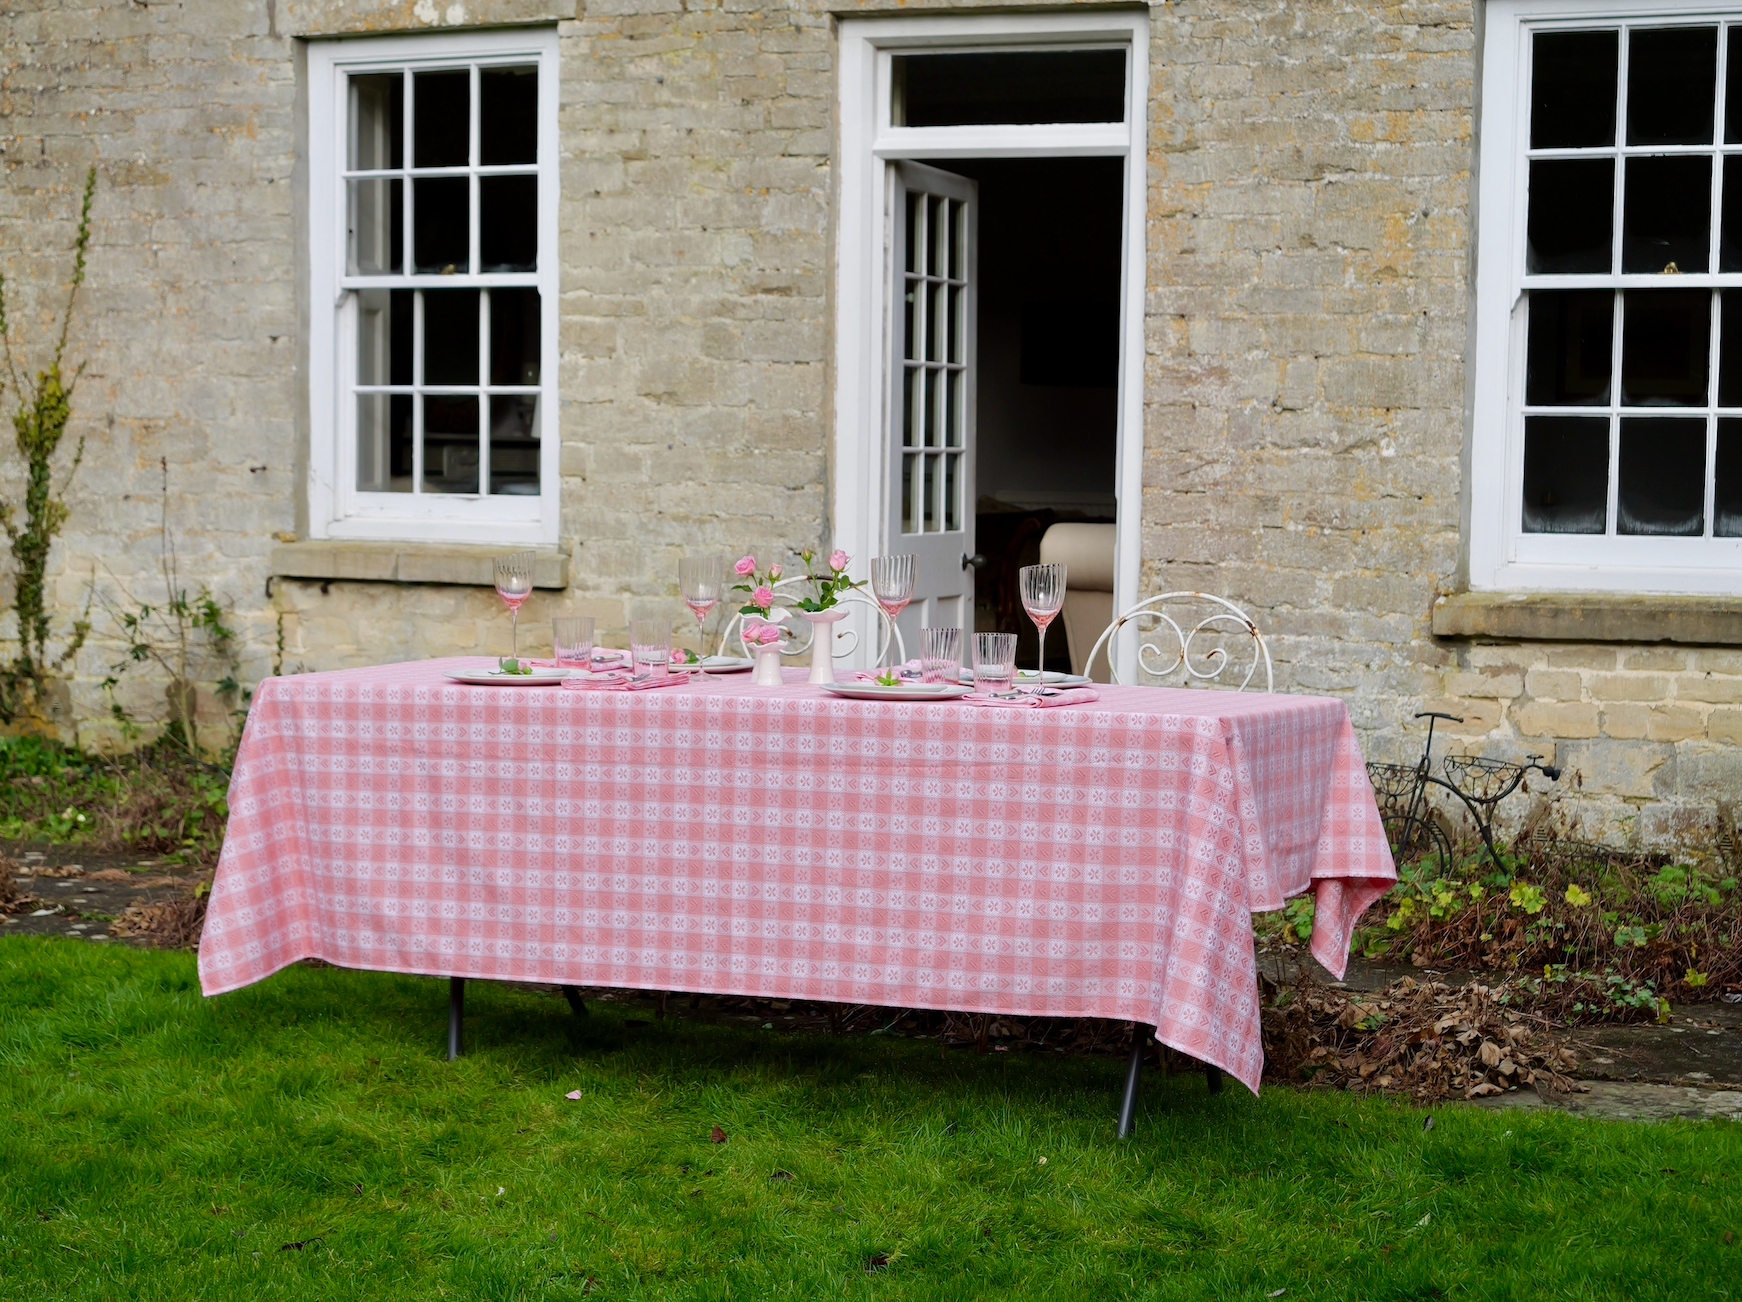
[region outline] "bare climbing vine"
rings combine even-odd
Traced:
[[[78,292],[85,277],[96,172],[94,166],[86,176],[75,241],[73,272],[59,328],[47,366],[32,377],[14,347],[6,313],[5,278],[0,274],[0,352],[4,355],[5,375],[0,387],[9,385],[16,405],[12,415],[16,447],[25,464],[23,504],[0,500],[0,525],[8,538],[14,563],[14,597],[18,650],[12,660],[0,666],[0,724],[41,712],[48,681],[71,662],[90,634],[88,612],[74,620],[58,652],[51,652],[52,614],[47,597],[47,569],[51,547],[67,521],[69,511],[61,497],[83,458],[84,440],[78,440],[57,493],[53,467],[71,416],[73,393],[84,367],[81,362],[68,377],[62,369]]]

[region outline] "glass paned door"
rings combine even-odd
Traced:
[[[976,184],[969,179],[916,163],[891,164],[890,251],[889,427],[890,471],[887,552],[918,555],[914,602],[902,616],[903,635],[915,646],[921,626],[971,626],[972,572],[964,562],[974,549],[974,365],[977,222]]]

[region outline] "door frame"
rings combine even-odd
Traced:
[[[1146,11],[841,19],[839,28],[840,76],[835,311],[834,427],[832,512],[834,545],[851,554],[856,578],[869,574],[869,559],[887,546],[886,406],[888,178],[890,163],[969,157],[1119,157],[1125,161],[1116,468],[1115,611],[1136,602],[1141,566],[1146,157],[1145,145],[1149,25]],[[898,128],[889,123],[890,55],[910,51],[1060,48],[1127,48],[1126,120],[1122,123]],[[1136,648],[1123,645],[1116,650],[1122,666]]]

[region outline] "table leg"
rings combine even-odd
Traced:
[[[1212,1095],[1221,1093],[1223,1086],[1223,1074],[1220,1069],[1205,1063],[1204,1070],[1208,1091]]]
[[[588,1010],[578,988],[571,985],[562,985],[561,991],[565,999],[576,1016],[588,1017]]]
[[[1117,1136],[1122,1139],[1128,1137],[1131,1133],[1142,1061],[1154,1028],[1140,1023],[1133,1026],[1133,1042],[1128,1062],[1123,1094],[1118,1117]]]
[[[457,1059],[461,1052],[461,1031],[464,1003],[465,977],[451,977],[450,984],[448,1047],[448,1057],[450,1061]]]

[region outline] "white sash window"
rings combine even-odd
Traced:
[[[556,47],[554,31],[541,30],[312,43],[310,48],[311,456],[311,533],[317,537],[396,538],[491,542],[555,542],[557,529],[556,346]]]

